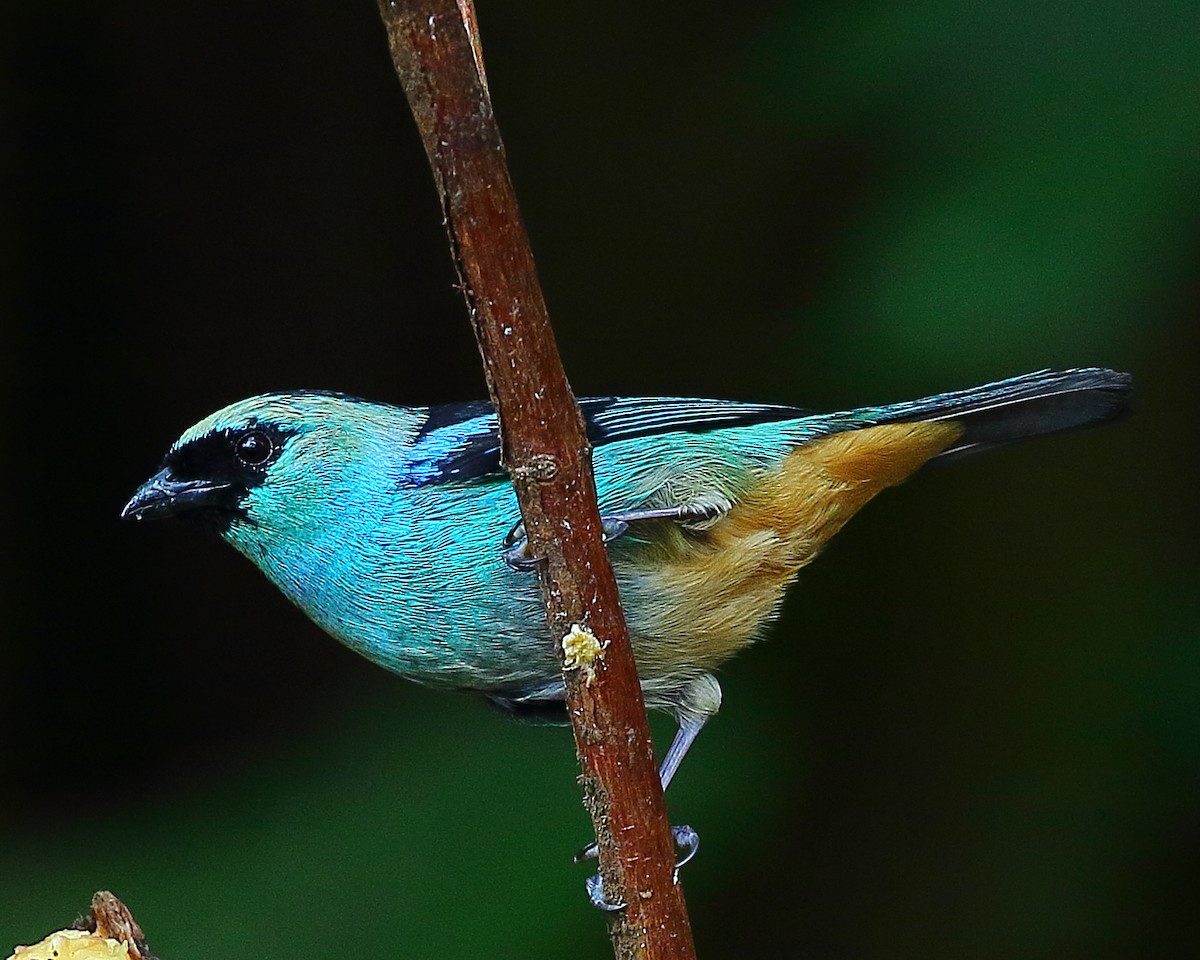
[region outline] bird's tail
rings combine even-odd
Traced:
[[[1023,439],[1070,430],[1115,420],[1128,412],[1131,387],[1131,375],[1102,368],[1082,368],[1062,371],[1040,371],[960,391],[945,393],[914,401],[852,411],[862,424],[952,421],[963,427],[961,435],[936,457],[941,460],[991,448]]]
[[[1130,377],[1104,369],[1080,369],[1057,372],[1040,372],[920,400],[795,421],[806,433],[773,470],[764,471],[716,522],[705,529],[702,540],[679,537],[656,556],[653,595],[672,598],[656,628],[665,641],[644,644],[638,652],[641,675],[670,675],[674,662],[685,661],[707,670],[749,642],[777,609],[784,589],[851,517],[879,492],[904,480],[931,459],[955,455],[1114,419],[1127,409]]]

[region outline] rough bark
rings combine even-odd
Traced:
[[[610,930],[617,958],[692,959],[694,948],[681,889],[639,683],[613,574],[602,542],[588,440],[560,360],[509,174],[487,87],[471,0],[378,0],[393,60],[422,136],[442,202],[451,246],[485,367],[489,391],[500,414],[503,462],[512,477],[533,555],[546,558],[538,570],[552,641],[562,660],[586,806],[593,819],[607,898],[628,906],[611,914]]]

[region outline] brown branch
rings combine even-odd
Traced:
[[[378,0],[394,63],[422,136],[443,205],[449,237],[484,362],[489,390],[500,416],[504,464],[511,475],[533,554],[547,558],[539,573],[551,633],[564,668],[568,705],[581,764],[584,799],[595,826],[607,898],[629,906],[613,914],[610,929],[616,957],[683,960],[695,956],[681,888],[674,877],[674,851],[656,770],[642,696],[614,578],[602,541],[588,444],[581,417],[561,365],[488,94],[471,0]],[[576,625],[583,627],[581,642],[562,644]],[[600,650],[588,643],[588,634],[601,640]]]

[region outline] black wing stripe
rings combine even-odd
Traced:
[[[806,411],[794,407],[687,398],[588,398],[580,401],[589,439],[595,445],[676,432],[703,432],[715,429],[795,419],[806,415]],[[481,478],[501,472],[498,428],[491,405],[484,403],[467,403],[433,407],[413,441],[412,455],[404,482],[416,486]]]

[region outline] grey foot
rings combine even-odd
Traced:
[[[677,848],[683,853],[676,865],[676,869],[687,863],[696,855],[699,845],[699,835],[690,825],[671,826],[672,835]],[[577,852],[573,857],[573,863],[580,863],[589,859],[596,859],[598,855],[598,846],[594,842]]]
[[[509,532],[502,542],[504,562],[511,568],[518,571],[534,571],[545,558],[531,554],[523,523],[519,522]],[[628,530],[628,523],[619,518],[602,518],[602,538],[606,543],[623,535]]]
[[[506,548],[502,555],[505,564],[514,570],[524,572],[536,570],[540,562],[546,558],[542,557],[534,557],[529,552],[529,545],[527,539],[522,538],[519,542]]]
[[[584,881],[590,902],[598,909],[607,912],[615,912],[623,909],[628,905],[624,902],[614,903],[607,900],[604,893],[603,880],[599,874],[595,874]]]
[[[679,825],[671,828],[674,841],[677,848],[682,854],[675,864],[675,876],[677,880],[679,869],[692,860],[698,851],[700,840],[698,833],[689,825]]]
[[[699,835],[690,825],[671,826],[672,837],[681,855],[674,866],[674,877],[677,881],[679,869],[695,857],[699,847]],[[585,883],[589,898],[593,905],[599,909],[610,912],[625,909],[626,903],[615,903],[608,901],[604,894],[603,881],[598,873],[588,878]],[[598,846],[594,843],[587,846],[573,857],[575,863],[598,857]]]

